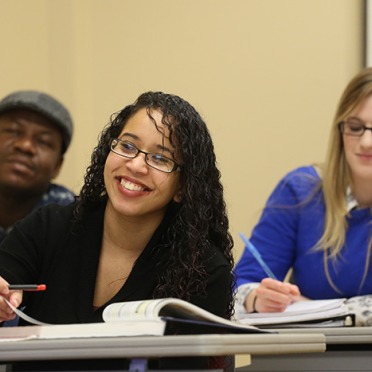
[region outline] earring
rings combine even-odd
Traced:
[[[180,203],[182,199],[182,195],[181,191],[178,191],[176,195],[175,195],[173,199],[175,201],[173,202]]]

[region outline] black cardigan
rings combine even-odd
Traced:
[[[106,203],[102,205],[86,217],[78,229],[73,223],[73,214],[75,204],[63,207],[54,205],[41,208],[16,225],[0,247],[0,275],[10,283],[42,283],[47,285],[47,291],[25,293],[24,300],[27,314],[43,322],[55,324],[101,322],[103,310],[109,303],[153,298],[153,292],[157,282],[157,276],[162,267],[156,264],[163,255],[167,255],[166,248],[159,248],[161,236],[168,223],[166,217],[156,231],[134,266],[126,282],[117,294],[99,309],[93,310],[94,289],[103,232],[103,217]],[[220,316],[224,316],[227,305],[231,275],[227,261],[220,251],[214,250],[210,255],[207,270],[209,276],[207,286],[207,295],[193,298],[191,302]]]

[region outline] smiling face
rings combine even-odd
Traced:
[[[0,189],[8,194],[13,193],[20,195],[34,196],[44,192],[48,186],[50,180],[58,175],[63,159],[61,154],[62,140],[61,134],[54,124],[41,115],[37,113],[27,110],[14,110],[0,115]]]
[[[104,179],[109,201],[107,207],[123,216],[155,219],[160,222],[164,215],[167,205],[173,200],[178,201],[178,195],[180,187],[179,172],[165,173],[151,167],[145,162],[145,154],[139,152],[136,157],[131,159],[120,156],[111,151],[106,160],[104,172]],[[167,127],[161,123],[162,115],[158,110],[152,110],[151,114],[156,123],[149,117],[145,109],[141,109],[131,117],[128,120],[119,136],[119,139],[129,142],[141,151],[152,153],[159,153],[176,161],[173,155],[174,149],[168,138],[169,133]]]
[[[351,174],[354,184],[359,184],[367,182],[370,184],[372,181],[372,131],[366,130],[361,137],[347,135],[343,134],[343,139],[345,155]],[[372,128],[372,95],[361,102],[361,103],[351,114],[349,117],[356,121],[360,122],[368,128]]]

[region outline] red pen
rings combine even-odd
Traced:
[[[46,285],[44,284],[14,284],[12,285],[8,285],[9,290],[16,290],[33,291],[42,291],[46,290]]]

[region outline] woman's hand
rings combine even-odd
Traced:
[[[285,310],[290,303],[305,299],[301,295],[299,288],[295,285],[287,282],[282,282],[270,278],[264,278],[261,282],[259,286],[247,297],[245,306],[246,306],[248,312],[281,312]]]
[[[0,277],[0,322],[15,319],[16,315],[13,311],[8,305],[3,298],[6,298],[13,306],[17,307],[21,304],[23,295],[23,291],[19,290],[14,290],[10,291],[8,288],[8,283],[4,279]]]

